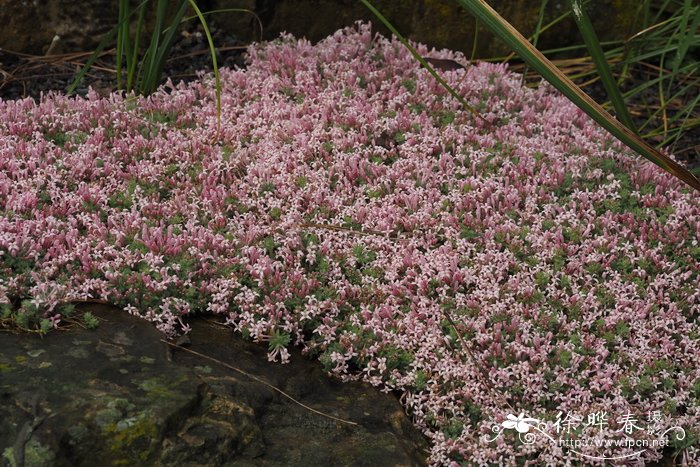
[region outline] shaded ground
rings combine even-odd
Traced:
[[[16,99],[26,97],[39,98],[41,94],[51,91],[65,92],[72,83],[80,70],[90,56],[90,52],[48,56],[34,56],[15,53],[0,49],[0,99]],[[205,36],[200,28],[195,28],[190,31],[183,31],[174,46],[164,71],[174,82],[183,81],[188,82],[197,78],[199,71],[211,71],[212,67],[210,51]],[[114,60],[114,49],[104,52],[76,90],[77,94],[84,95],[90,85],[102,94],[107,94],[117,88]],[[227,34],[220,29],[212,28],[212,35],[218,51],[217,59],[219,66],[232,68],[244,65],[243,53],[247,47],[235,37]]]
[[[423,465],[426,442],[405,416],[397,399],[366,384],[338,382],[325,376],[319,365],[295,354],[288,365],[267,364],[265,348],[235,336],[231,329],[205,319],[196,319],[185,343],[187,349],[215,359],[221,363],[166,345],[151,324],[108,305],[90,305],[88,309],[102,320],[101,325],[94,331],[77,328],[54,332],[42,338],[32,335],[4,335],[0,342],[0,465],[38,466],[123,465],[238,465],[249,466],[368,465]],[[309,411],[253,378],[263,380],[322,413],[357,423],[353,426]],[[225,365],[247,372],[250,377]]]

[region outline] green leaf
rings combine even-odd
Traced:
[[[624,99],[615,79],[612,74],[606,58],[592,24],[584,6],[581,0],[569,0],[575,21],[582,36],[609,98],[612,103],[618,118],[629,130],[638,133],[625,103]]]

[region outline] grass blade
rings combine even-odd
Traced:
[[[217,107],[217,134],[220,130],[221,126],[221,85],[217,60],[216,55],[216,49],[209,29],[206,21],[201,11],[194,0],[188,0],[191,6],[195,12],[201,23],[208,41],[212,59],[213,71],[215,80]]]
[[[587,95],[535,48],[511,25],[504,19],[483,0],[456,0],[475,16],[492,31],[507,43],[528,65],[539,73],[549,82],[598,123],[620,141],[639,154],[686,183],[700,193],[700,181],[684,167],[675,161],[659,152],[614,118],[591,98]]]
[[[615,110],[616,116],[627,128],[636,133],[638,133],[626,105],[616,81],[611,71],[606,58],[592,24],[584,6],[580,0],[569,0],[574,19],[582,36],[609,98]]]
[[[165,22],[168,5],[168,0],[158,0],[156,7],[156,17],[150,44],[143,58],[141,69],[142,73],[139,85],[141,92],[148,95],[155,89],[160,78],[160,74],[156,71],[157,57],[160,48],[161,36],[165,27]]]
[[[562,14],[545,25],[538,24],[536,27],[536,32],[540,35],[558,24],[562,21],[568,18],[571,14],[571,10],[565,10]],[[516,55],[513,51],[504,58],[498,58],[486,59],[486,61],[499,61],[505,63],[510,61]],[[540,17],[544,20],[544,11],[547,2],[543,2],[540,7]],[[527,39],[537,46],[537,41],[535,41],[535,36],[534,34]],[[585,48],[584,44],[579,46],[570,46],[575,47]],[[591,0],[584,0],[584,7],[589,1]],[[546,56],[549,52],[543,52]]]
[[[123,58],[129,54],[128,48],[129,36],[129,23],[125,20],[130,16],[129,11],[129,0],[119,0],[118,13],[118,23],[119,25],[117,34],[116,55],[116,69],[117,87],[122,88],[122,74]]]
[[[117,27],[110,30],[103,38],[87,61],[71,84],[67,89],[67,94],[72,94],[80,83],[91,67],[109,43],[113,40],[117,33]]]
[[[124,25],[134,13],[131,12],[127,15],[120,15],[117,25],[105,34],[105,35],[71,84],[67,89],[67,94],[72,94],[100,55],[107,46],[118,34],[121,28],[125,28],[128,32],[128,25]],[[146,4],[151,0],[143,0],[137,7],[140,14],[140,23],[144,22],[142,16]],[[141,31],[140,26],[137,30],[136,40],[133,51],[134,63],[138,52],[138,33]],[[127,68],[131,68],[127,60]]]
[[[684,61],[687,53],[691,47],[698,44],[694,37],[700,26],[700,7],[691,5],[691,0],[685,0],[681,15],[681,23],[678,30],[678,36],[674,35],[671,39],[676,39],[678,45],[675,56],[672,61],[673,64],[672,75],[675,78],[680,67]],[[668,86],[669,92],[673,83],[672,79]],[[694,18],[688,27],[688,22],[691,17]]]
[[[154,57],[155,62],[152,66],[155,74],[155,78],[151,92],[155,90],[159,85],[166,60],[175,41],[179,26],[186,11],[188,3],[186,0],[182,0],[178,9],[170,21],[171,25],[160,32],[162,36],[162,41],[156,52],[155,59]]]
[[[532,38],[532,43],[536,48],[538,43],[540,35],[543,31],[543,25],[544,17],[546,9],[548,2],[548,0],[542,0],[539,11],[537,23]]]
[[[442,78],[435,70],[398,31],[387,18],[382,15],[368,0],[360,0],[399,40],[419,63],[464,107],[476,117],[483,118],[473,106],[469,105],[467,101]]]
[[[136,71],[138,67],[138,57],[141,35],[142,35],[145,15],[146,7],[146,0],[138,6],[138,15],[135,33],[133,48],[131,56],[127,60],[127,80],[125,90],[128,92],[134,89],[134,80],[136,76]]]

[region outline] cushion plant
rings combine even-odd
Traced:
[[[568,460],[586,464],[591,456],[626,456],[641,449],[561,446],[540,435],[523,444],[512,432],[494,438],[493,426],[522,427],[525,419],[506,416],[521,414],[554,423],[561,414],[609,414],[610,424],[594,432],[600,440],[628,436],[613,419],[633,413],[639,421],[654,413],[654,429],[633,433],[647,440],[676,425],[685,428],[684,439],[668,435],[673,450],[697,462],[700,454],[694,445],[700,424],[699,313],[700,309],[700,202],[690,188],[649,162],[642,163],[551,87],[528,89],[503,65],[477,64],[442,75],[481,115],[470,114],[421,67],[399,42],[372,35],[368,25],[340,31],[315,46],[289,36],[251,48],[246,70],[221,69],[221,130],[217,129],[216,89],[210,76],[188,85],[167,85],[148,97],[124,96],[71,98],[52,93],[41,100],[0,101],[0,295],[4,317],[26,328],[58,326],[73,301],[104,299],[151,321],[167,335],[184,331],[191,312],[222,314],[234,329],[269,346],[270,360],[287,361],[289,345],[297,345],[343,379],[361,379],[400,393],[406,409],[432,442],[431,463],[559,464]],[[464,62],[462,55],[417,46],[421,55]],[[661,446],[637,454],[647,461],[660,458]]]

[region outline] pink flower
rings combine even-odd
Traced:
[[[698,379],[700,276],[697,251],[700,228],[699,200],[674,179],[610,142],[608,135],[548,86],[528,90],[504,65],[478,64],[443,75],[465,98],[483,110],[484,121],[465,111],[396,41],[373,36],[369,25],[357,24],[314,45],[284,35],[280,41],[252,46],[245,70],[221,69],[224,123],[218,134],[215,95],[210,75],[190,84],[172,84],[147,98],[121,96],[74,98],[53,94],[40,101],[0,101],[0,304],[23,304],[59,326],[65,302],[99,297],[149,320],[168,335],[187,331],[189,314],[206,311],[223,315],[232,328],[260,341],[273,330],[304,352],[319,354],[326,368],[345,380],[360,379],[401,394],[406,410],[431,442],[431,464],[511,465],[533,460],[552,465],[584,460],[542,439],[527,447],[487,439],[493,422],[508,413],[507,428],[526,434],[533,421],[551,421],[560,410],[593,410],[619,414],[642,413],[677,404],[662,428],[700,426],[699,402],[694,388]],[[461,55],[417,45],[420,54],[463,62]],[[291,356],[286,346],[276,344],[267,358],[284,363]],[[654,461],[661,453],[649,448],[639,461]],[[697,463],[700,453],[689,446],[684,455]],[[515,408],[506,413],[504,399]]]

